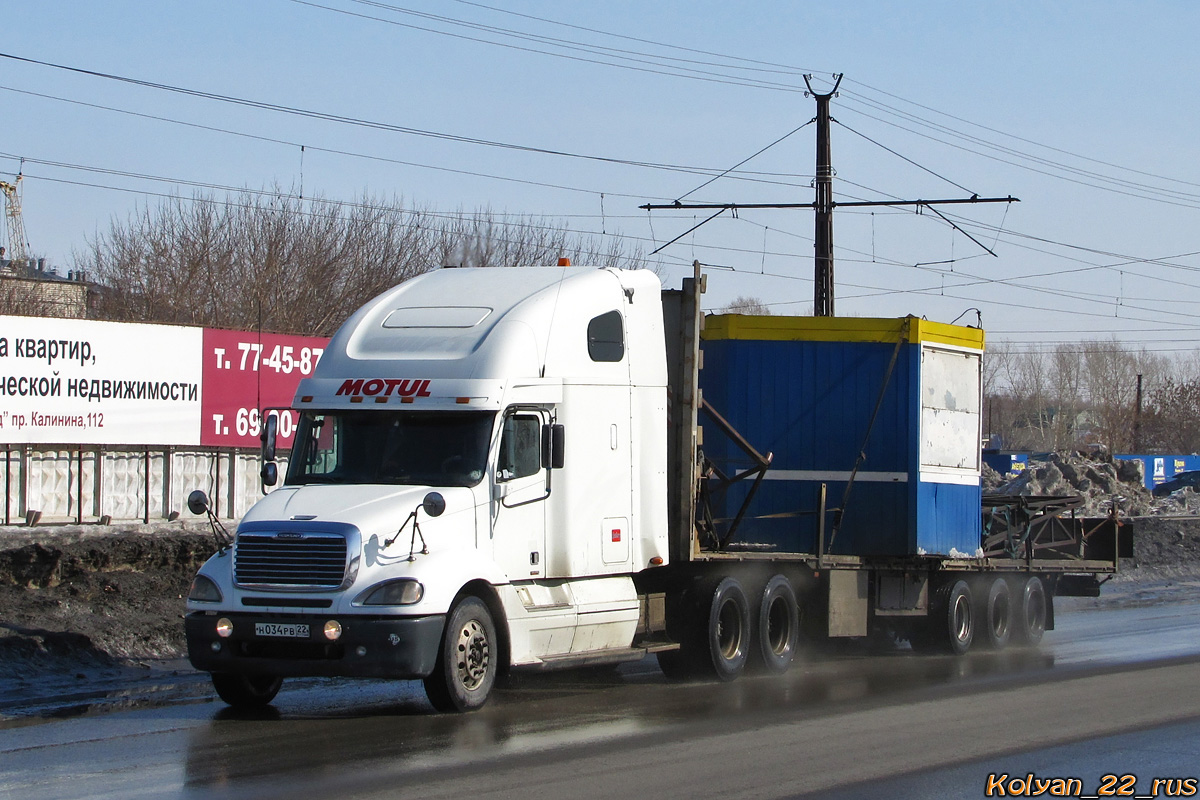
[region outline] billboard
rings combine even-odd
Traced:
[[[290,406],[299,380],[311,375],[328,342],[325,338],[204,329],[200,444],[206,446],[259,447],[260,409],[285,409]],[[281,448],[290,447],[292,433],[297,417],[294,412],[282,411],[280,415],[278,441]]]
[[[323,338],[251,333],[181,326],[10,316],[0,316],[0,444],[155,445],[257,447],[261,408],[290,406],[298,380],[312,373],[328,341]],[[280,419],[281,444],[286,445],[297,418],[286,412]]]

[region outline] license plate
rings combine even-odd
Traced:
[[[255,626],[255,635],[264,637],[309,638],[309,624],[281,623],[271,623],[257,622]]]

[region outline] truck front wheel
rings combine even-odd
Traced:
[[[474,710],[485,704],[495,681],[498,667],[498,654],[496,630],[492,617],[485,603],[476,597],[468,596],[459,601],[448,616],[435,669],[424,681],[427,696],[436,710],[443,712],[462,712]]]
[[[283,678],[274,676],[255,676],[231,673],[213,673],[211,677],[214,688],[221,699],[234,708],[256,708],[268,705],[275,697],[283,684]]]

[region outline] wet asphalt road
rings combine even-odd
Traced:
[[[1200,776],[1200,604],[1063,613],[1039,650],[973,654],[965,659],[913,655],[905,649],[875,654],[856,647],[814,658],[781,678],[751,677],[732,684],[668,684],[650,660],[614,672],[527,677],[500,691],[485,710],[465,717],[432,715],[418,683],[307,681],[287,685],[271,709],[251,717],[233,713],[203,691],[177,695],[163,704],[65,719],[25,718],[0,722],[0,798],[244,797],[433,798],[496,796],[529,798],[744,797],[983,797],[988,773],[1080,778],[1090,794],[1104,774],[1137,775],[1139,793],[1149,792],[1150,779]]]

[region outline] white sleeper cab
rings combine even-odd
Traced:
[[[639,657],[631,648],[641,612],[632,574],[667,562],[666,505],[666,374],[659,281],[650,272],[561,267],[509,269],[444,269],[426,273],[377,297],[342,325],[311,378],[301,381],[293,406],[302,414],[285,480],[244,516],[234,544],[203,566],[189,599],[187,626],[190,660],[211,674],[220,696],[234,704],[268,702],[285,676],[326,675],[424,678],[431,701],[440,709],[469,709],[483,703],[500,668]]]

